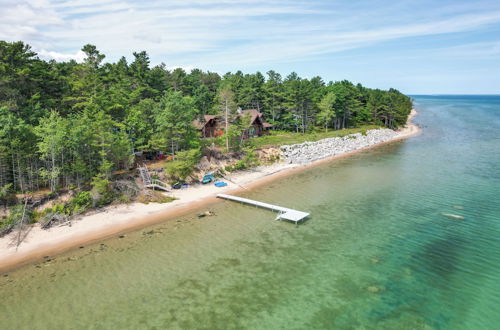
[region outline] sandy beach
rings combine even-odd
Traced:
[[[251,189],[286,176],[291,175],[306,168],[347,156],[366,149],[362,148],[357,150],[305,164],[287,164],[282,162],[245,171],[233,173],[226,177],[230,180],[227,187],[219,188],[211,184],[207,185],[197,185],[168,194],[179,199],[170,203],[164,204],[151,203],[147,204],[135,203],[124,205],[112,206],[88,213],[72,221],[70,226],[55,227],[48,230],[43,230],[36,224],[29,228],[23,235],[22,243],[18,246],[18,232],[16,231],[0,239],[0,273],[5,272],[10,269],[41,259],[45,256],[52,256],[74,248],[100,240],[119,235],[125,232],[180,216],[193,210],[201,208],[215,201],[217,193],[225,193],[236,194],[245,189]],[[420,132],[420,128],[411,122],[417,112],[412,110],[406,126],[400,129],[395,137],[388,141],[374,145],[373,147],[414,136]]]

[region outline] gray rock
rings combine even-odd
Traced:
[[[395,131],[388,129],[377,129],[367,131],[366,137],[359,133],[352,134],[341,138],[329,138],[313,142],[306,142],[299,144],[282,146],[281,149],[283,158],[290,164],[304,164],[328,157],[359,149],[390,140],[394,138],[397,134]]]

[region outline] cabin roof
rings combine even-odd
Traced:
[[[196,119],[192,122],[195,127],[200,130],[204,128],[203,127],[210,121],[213,120],[218,116],[214,115],[204,115],[203,117],[204,121],[203,122],[198,119]]]
[[[268,128],[273,127],[273,125],[266,122],[264,120],[262,117],[262,113],[260,112],[256,109],[248,109],[241,111],[240,116],[250,115],[250,123],[253,124],[257,121],[261,123],[263,127]],[[213,115],[204,115],[203,118],[203,122],[199,119],[197,119],[192,122],[196,129],[201,130],[207,125],[210,121],[215,120],[221,116]]]
[[[262,115],[258,110],[254,109],[246,109],[248,110],[244,110],[240,113],[244,116],[246,115],[250,115],[251,119],[251,123],[253,123],[256,119],[261,117]]]
[[[251,124],[253,124],[258,118],[262,125],[262,126],[268,128],[273,126],[273,125],[266,122],[264,120],[262,117],[262,113],[260,112],[256,109],[246,109],[241,112],[242,115],[247,115],[247,114],[251,116]]]

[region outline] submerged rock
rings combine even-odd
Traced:
[[[200,214],[198,214],[198,218],[202,218],[208,216],[214,216],[215,214],[214,212],[210,211],[206,211]]]
[[[378,293],[382,292],[382,288],[377,286],[369,286],[368,288],[367,286],[367,291],[369,291],[371,293]]]

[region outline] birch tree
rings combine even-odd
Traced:
[[[331,123],[333,118],[335,117],[335,113],[333,107],[335,103],[335,94],[331,92],[328,92],[322,99],[318,105],[320,111],[317,116],[317,120],[318,124],[320,124],[324,125],[325,129],[325,131],[328,131],[328,127]]]

